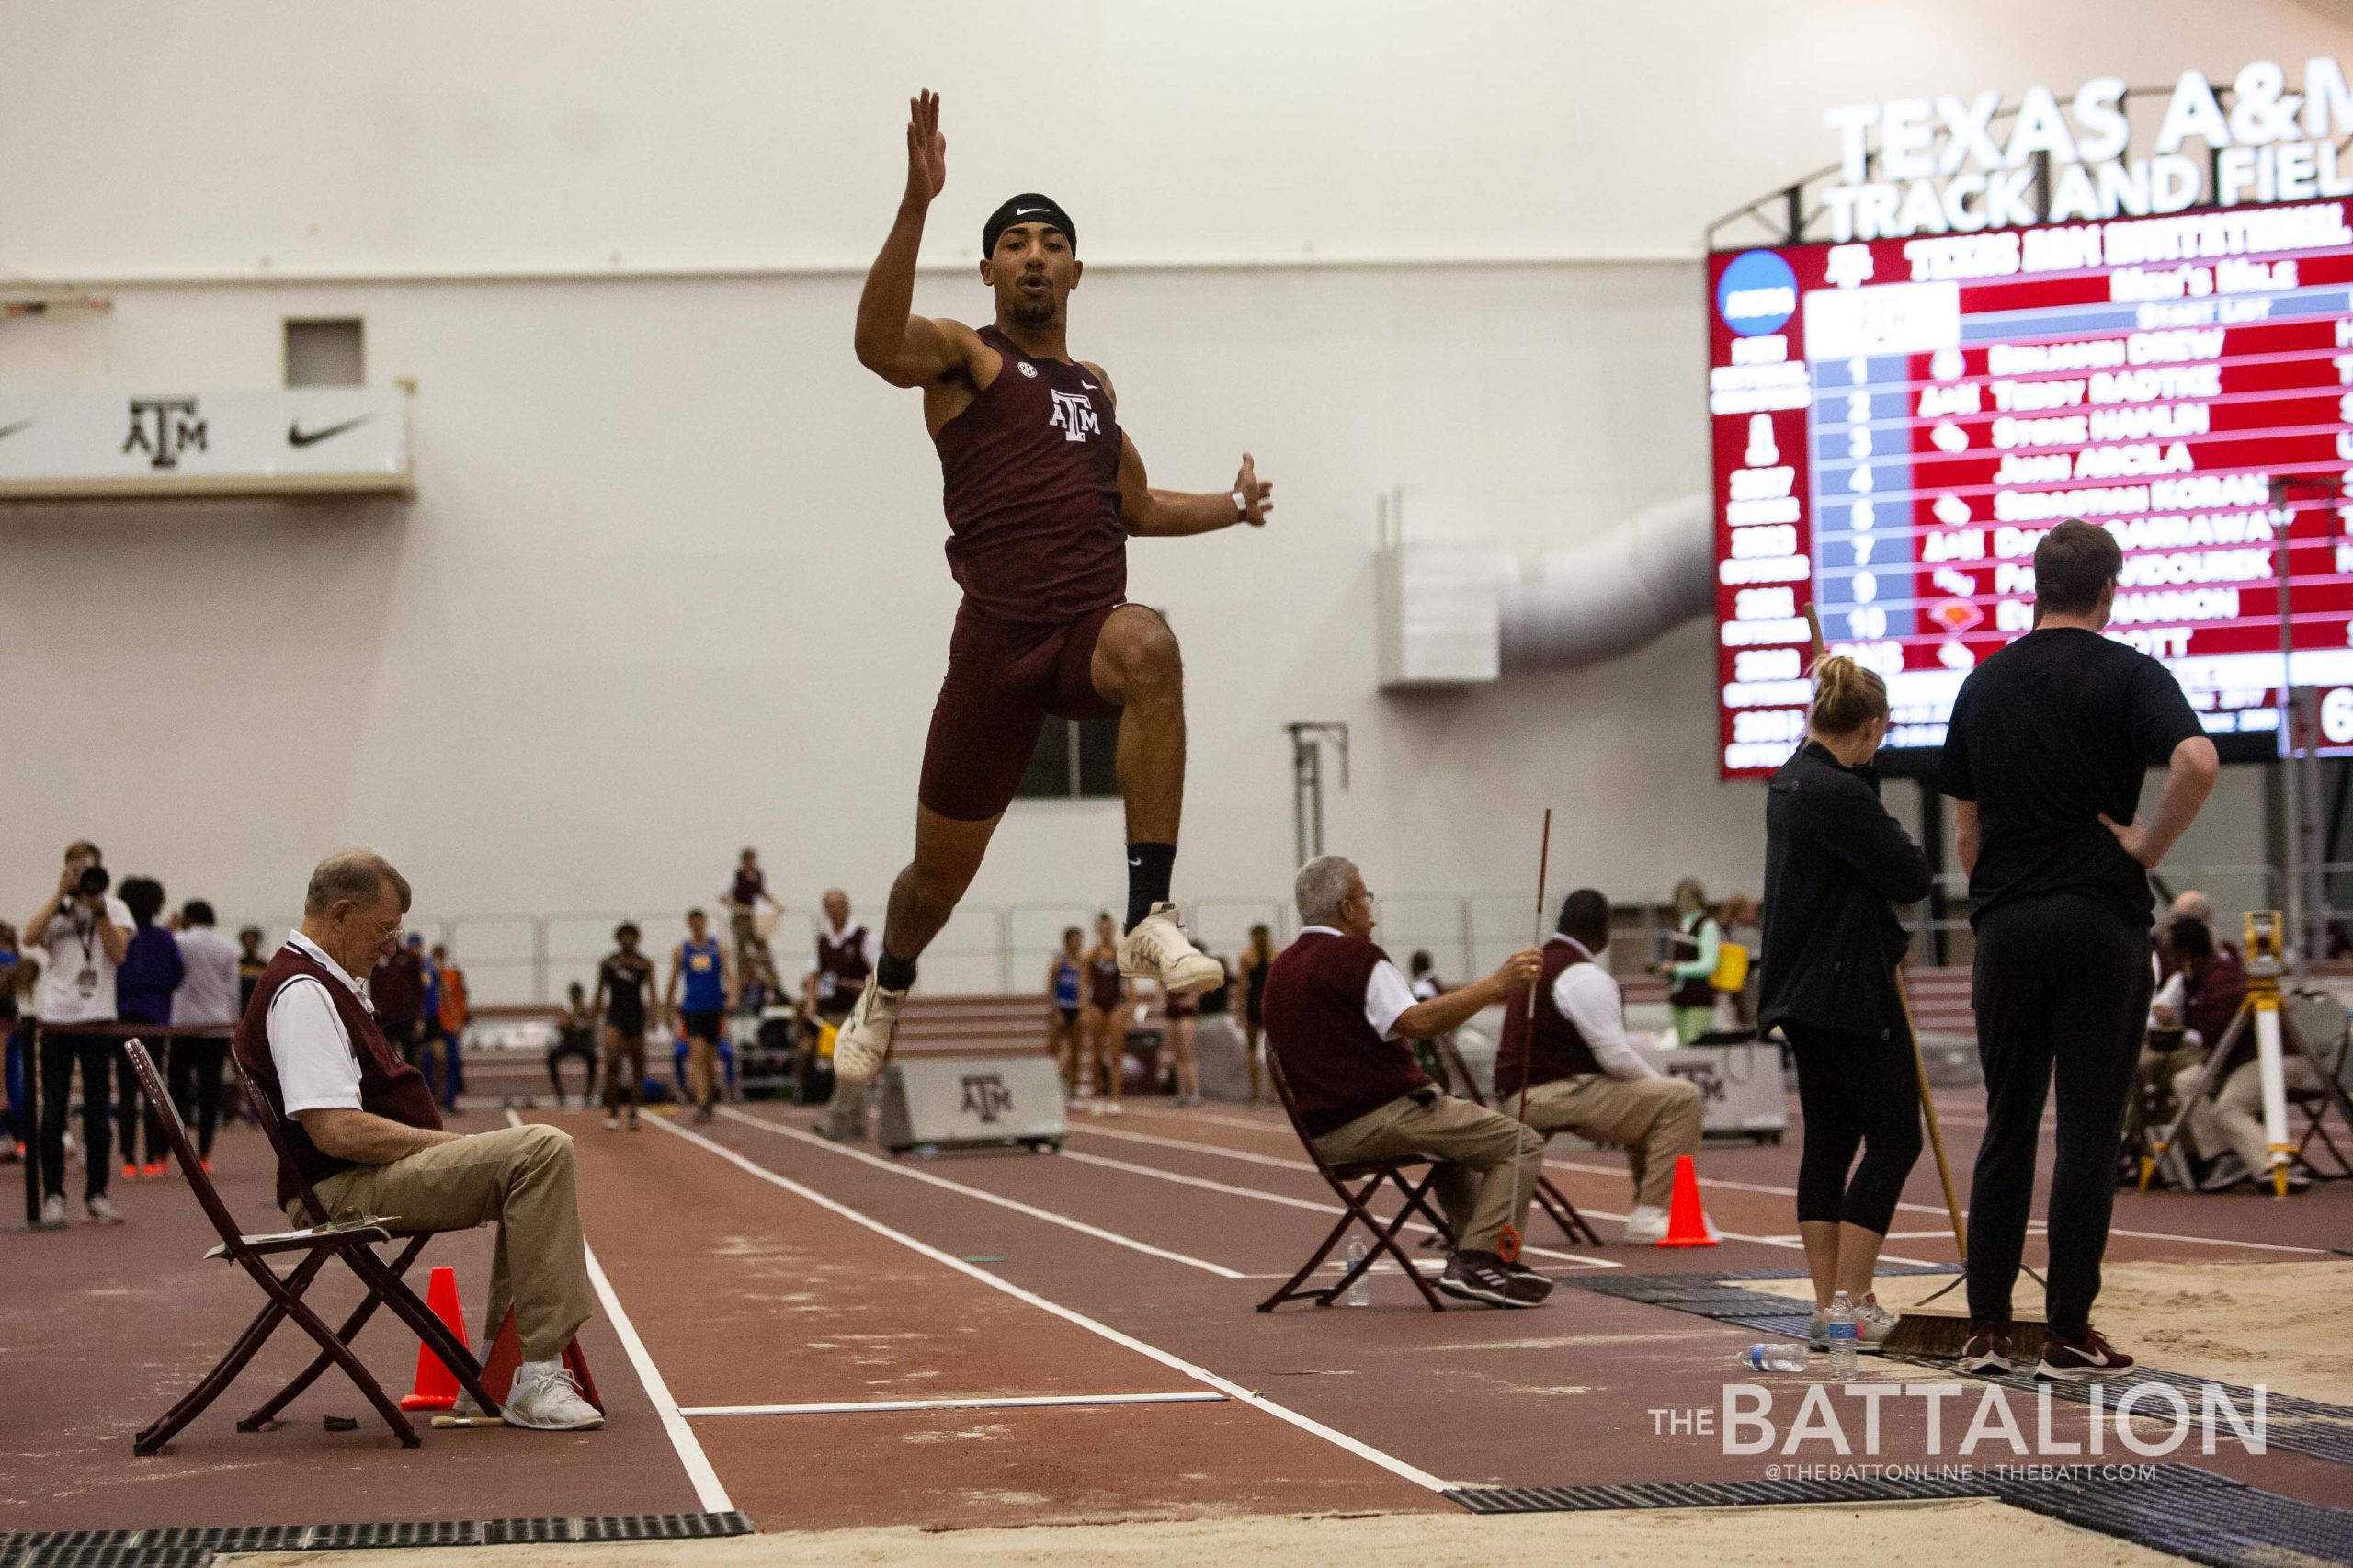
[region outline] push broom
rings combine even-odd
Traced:
[[[1965,1306],[1939,1308],[1932,1304],[1964,1282],[1968,1252],[1965,1226],[1900,959],[1889,971],[1911,1043],[1920,1103],[1938,1169],[1957,1255],[1965,1271],[1919,1302],[1899,1309],[1898,1321],[1880,1347],[1880,1353],[1943,1359],[1960,1356],[1968,1339],[1969,1314]],[[2039,1318],[2014,1321],[2013,1350],[2024,1354],[2038,1353],[2044,1324]],[[1817,610],[1810,600],[1802,608],[1810,631],[1813,668],[1818,668],[1826,652]],[[2029,1268],[2025,1271],[2040,1285],[2041,1278]]]

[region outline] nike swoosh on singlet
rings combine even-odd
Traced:
[[[1097,384],[1086,381],[1082,376],[1081,381],[1082,386],[1088,390],[1100,390]]]

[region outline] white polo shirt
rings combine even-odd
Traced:
[[[362,1108],[360,1073],[352,1040],[324,983],[304,974],[289,981],[275,994],[266,1021],[267,1036],[287,1116],[315,1108]],[[300,931],[290,934],[286,944],[313,959],[351,993],[372,1017],[374,1010],[361,984]]]
[[[1396,1020],[1417,1002],[1411,985],[1392,962],[1383,960],[1377,963],[1368,980],[1364,1002],[1366,1020],[1379,1037],[1385,1040],[1393,1039]],[[1320,933],[1345,937],[1346,933],[1327,926],[1305,926],[1300,934]]]
[[[1585,945],[1563,934],[1555,934],[1547,941],[1565,944],[1575,957],[1558,973],[1552,988],[1552,1004],[1575,1028],[1606,1075],[1620,1079],[1636,1079],[1661,1075],[1631,1042],[1624,1030],[1622,994],[1616,981]]]
[[[176,1025],[233,1027],[239,1020],[240,983],[237,946],[212,926],[192,926],[176,935],[184,968],[184,979],[174,994],[172,1017]]]

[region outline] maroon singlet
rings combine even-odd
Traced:
[[[964,612],[1007,622],[1057,624],[1076,621],[1126,597],[1125,534],[1116,477],[1122,442],[1109,394],[1083,365],[1029,358],[993,324],[980,329],[979,336],[1004,358],[996,380],[934,436],[943,469],[943,507],[952,533],[945,548],[954,577],[965,594]]]

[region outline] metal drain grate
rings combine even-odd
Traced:
[[[533,1542],[638,1541],[703,1539],[755,1533],[753,1524],[742,1511],[471,1521],[417,1521],[368,1524],[210,1527],[139,1530],[31,1532],[0,1537],[0,1568],[207,1568],[217,1554],[274,1551],[334,1551]]]
[[[1786,1298],[1745,1288],[1734,1280],[1802,1277],[1795,1271],[1756,1271],[1739,1275],[1695,1274],[1599,1277],[1564,1276],[1562,1282],[1596,1293],[1657,1305],[1795,1340],[1802,1340],[1810,1331],[1810,1314]],[[2343,1464],[2353,1464],[2353,1409],[2269,1391],[2266,1392],[2267,1441],[2270,1446]],[[1991,1381],[2026,1392],[2048,1386],[2056,1399],[2088,1404],[2093,1384],[2075,1382],[2040,1383],[2027,1372]],[[2209,1381],[2146,1368],[2134,1369],[2131,1381],[2162,1383],[2182,1392],[2195,1411]],[[2253,1389],[2217,1382],[2237,1409],[2252,1407]],[[1945,1365],[1928,1358],[1893,1358],[1927,1368]],[[1919,1272],[1952,1272],[1948,1267]]]
[[[2052,1467],[2033,1477],[1884,1477],[1863,1480],[1750,1481],[1610,1486],[1462,1489],[1446,1494],[1472,1513],[1502,1514],[1608,1509],[1755,1506],[1940,1501],[1985,1496],[2068,1524],[2222,1568],[2264,1568],[2353,1562],[2353,1513],[2280,1496],[2194,1466],[2158,1466],[2149,1477],[2128,1479],[2100,1474],[2096,1467]]]

